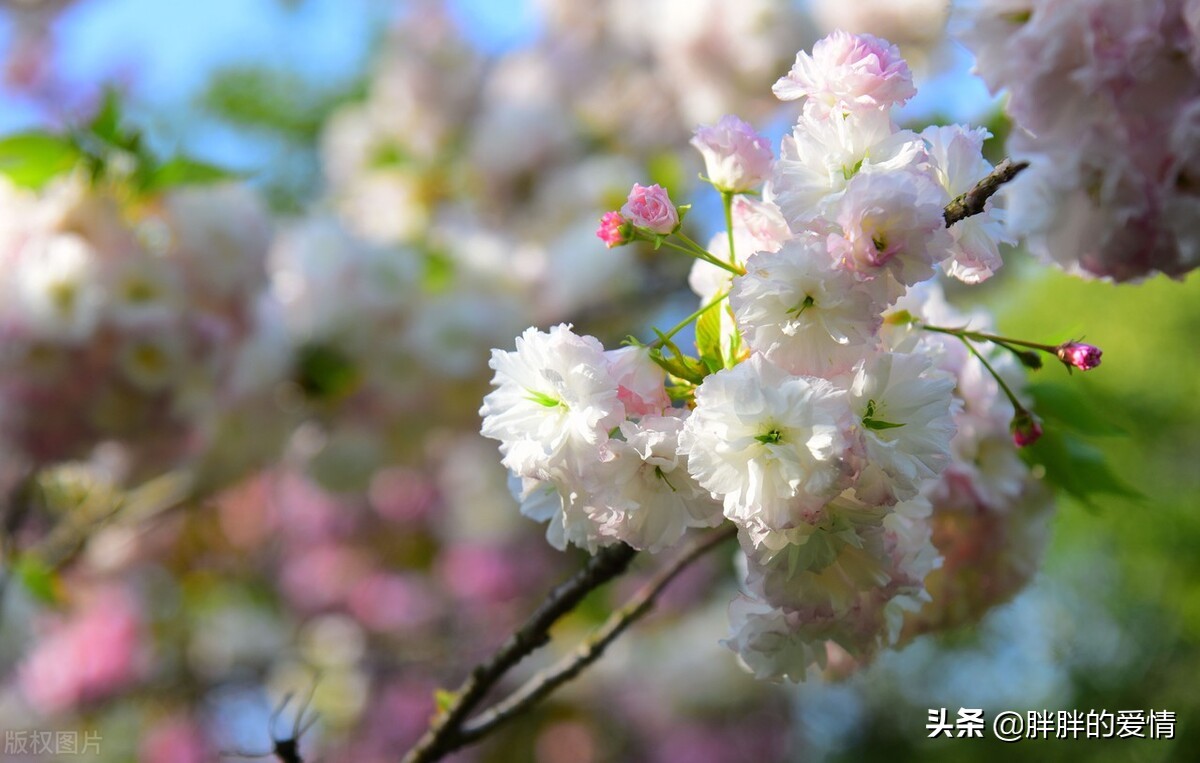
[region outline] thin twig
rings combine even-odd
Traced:
[[[459,736],[464,744],[481,738],[506,721],[542,700],[560,686],[575,677],[602,655],[607,647],[625,630],[649,611],[664,588],[681,572],[694,561],[726,540],[736,535],[736,526],[729,524],[724,527],[696,540],[649,581],[622,607],[611,614],[602,627],[557,663],[537,673],[511,695],[464,725]]]
[[[435,717],[429,729],[403,759],[403,763],[426,763],[437,760],[463,744],[459,736],[462,724],[487,693],[509,669],[549,640],[549,629],[557,621],[572,610],[593,590],[624,572],[637,552],[625,544],[616,544],[602,549],[569,579],[556,587],[523,625],[486,661],[476,666],[454,695],[446,708]]]
[[[944,209],[944,219],[948,227],[968,217],[982,213],[989,198],[997,192],[1002,185],[1012,180],[1030,164],[1026,161],[1014,162],[1007,157],[995,167],[992,172],[982,179],[970,190],[954,199]]]

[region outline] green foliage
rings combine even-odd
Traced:
[[[697,350],[701,361],[711,373],[726,367],[726,359],[721,346],[721,314],[720,307],[704,311],[698,318],[695,329]]]
[[[117,91],[109,89],[100,108],[90,122],[60,135],[43,132],[25,132],[0,139],[0,172],[18,186],[38,190],[56,177],[81,167],[95,183],[103,180],[124,183],[136,194],[156,193],[179,185],[216,182],[230,178],[230,173],[212,165],[181,156],[162,161],[146,148],[141,131],[126,124]]]
[[[81,154],[74,142],[66,138],[42,133],[28,132],[8,136],[0,140],[0,172],[16,186],[38,190],[53,178],[72,169],[80,159]]]
[[[297,353],[294,380],[309,399],[319,401],[330,402],[343,398],[353,392],[360,380],[360,373],[347,355],[336,347],[322,343],[312,343],[304,346]]]
[[[265,66],[231,66],[215,73],[199,99],[201,107],[221,119],[235,125],[273,132],[308,145],[317,139],[327,119],[334,109],[363,95],[363,85],[325,89],[315,88],[298,73]]]
[[[1044,421],[1044,434],[1037,442],[1020,452],[1027,463],[1044,467],[1046,482],[1063,491],[1089,508],[1098,508],[1097,498],[1103,495],[1142,498],[1141,494],[1114,473],[1103,450],[1084,438],[1120,435],[1124,430],[1110,419],[1111,410],[1090,401],[1086,389],[1076,385],[1043,382],[1029,386],[1029,391],[1035,402],[1033,408]]]
[[[423,291],[430,294],[435,294],[447,291],[454,284],[455,264],[449,254],[439,249],[429,248],[424,253],[422,280]]]
[[[141,186],[145,192],[154,192],[177,186],[213,183],[232,178],[229,172],[213,165],[180,156],[169,160],[146,173]]]
[[[1102,495],[1114,495],[1132,498],[1141,497],[1138,492],[1123,482],[1111,469],[1103,450],[1067,430],[1055,430],[1051,424],[1037,442],[1021,451],[1022,457],[1030,464],[1043,466],[1045,474],[1044,478],[1047,483],[1065,492],[1089,508],[1098,508],[1097,498]]]
[[[434,693],[435,704],[436,708],[439,713],[447,713],[456,701],[458,696],[456,692],[451,691],[444,689],[437,689]]]
[[[707,366],[697,359],[687,355],[664,334],[656,330],[658,341],[650,350],[650,359],[672,376],[698,386],[709,372]]]
[[[1113,419],[1114,410],[1095,399],[1086,386],[1086,382],[1080,383],[1075,379],[1068,379],[1062,382],[1038,382],[1029,385],[1026,390],[1034,399],[1034,408],[1044,419],[1085,436],[1114,436],[1127,434],[1127,430]]]
[[[40,602],[48,604],[57,604],[61,598],[60,592],[61,584],[55,571],[39,559],[31,555],[24,555],[17,560],[13,571],[15,576],[34,599]]]

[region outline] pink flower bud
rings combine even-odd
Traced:
[[[1030,411],[1023,409],[1018,410],[1011,422],[1010,429],[1015,445],[1020,448],[1026,447],[1036,442],[1043,435],[1043,430],[1039,420]]]
[[[1102,352],[1101,348],[1078,342],[1067,342],[1056,348],[1057,357],[1069,367],[1073,367],[1082,370],[1090,370],[1100,365]]]
[[[629,222],[618,211],[611,211],[605,213],[600,220],[600,225],[596,232],[597,236],[610,248],[623,245],[628,243],[631,231]]]
[[[656,234],[665,235],[672,233],[679,227],[679,218],[677,209],[670,199],[667,191],[657,184],[647,187],[635,183],[625,204],[619,213],[634,226],[646,229]]]
[[[773,152],[767,139],[756,132],[750,125],[733,115],[726,115],[714,126],[699,126],[690,144],[698,149],[704,158],[707,178],[720,192],[739,193],[751,190],[762,184],[770,176],[773,157]]]

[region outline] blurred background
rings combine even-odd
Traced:
[[[244,177],[262,201],[203,202],[211,217],[243,216],[222,251],[261,251],[262,282],[240,294],[244,319],[228,394],[189,421],[185,458],[100,442],[43,462],[33,506],[11,530],[0,632],[0,747],[23,729],[92,732],[102,740],[96,760],[207,761],[270,749],[269,719],[286,692],[311,696],[319,720],[303,740],[307,761],[396,761],[426,727],[438,687],[453,688],[584,557],[550,549],[541,527],[516,513],[494,445],[478,437],[478,406],[489,380],[488,348],[508,346],[523,327],[569,321],[613,346],[629,332],[644,337],[693,310],[686,263],[632,247],[609,251],[593,235],[599,214],[620,205],[632,182],[658,182],[695,207],[687,221],[701,242],[723,227],[717,196],[697,187],[701,160],[686,144],[695,126],[735,112],[778,141],[796,113],[769,93],[797,53],[834,27],[873,33],[900,44],[921,91],[901,115],[912,126],[959,121],[989,126],[991,159],[1004,156],[1003,108],[970,73],[971,56],[946,35],[952,13],[937,0],[616,0],[601,4],[556,0],[210,0],[202,4],[130,0],[8,0],[0,4],[0,134],[85,124],[116,92],[122,117],[159,156],[180,153]],[[1049,438],[1038,457],[1056,474],[1057,514],[1030,546],[1049,545],[1029,585],[966,629],[916,641],[856,674],[787,687],[756,682],[720,644],[735,583],[730,558],[710,558],[688,570],[655,611],[582,678],[487,741],[451,759],[483,762],[961,760],[1188,760],[1200,746],[1200,554],[1200,282],[1161,279],[1121,287],[1064,276],[1011,250],[1002,273],[981,287],[946,287],[956,304],[989,307],[1003,333],[1053,343],[1082,336],[1104,349],[1104,366],[1082,378],[1050,366],[1038,372],[1038,397],[1071,407],[1075,439]],[[925,739],[928,709],[1170,710],[1178,717],[1174,740],[1036,741]],[[657,564],[642,558],[631,576],[597,593],[555,631],[555,645],[515,673],[518,681],[598,624]],[[9,746],[3,760],[58,760]],[[275,730],[290,731],[293,706]]]

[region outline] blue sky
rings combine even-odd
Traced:
[[[189,103],[215,69],[234,64],[260,64],[298,73],[316,86],[348,82],[365,67],[372,38],[388,15],[403,11],[407,1],[369,0],[205,0],[196,3],[173,0],[79,0],[58,21],[55,29],[58,70],[68,83],[87,91],[109,81],[134,81],[133,103],[176,122],[170,127],[188,135],[188,146],[210,160],[240,165],[239,158],[259,152],[252,139],[207,125],[188,131]],[[533,0],[449,0],[465,35],[481,49],[495,53],[527,43],[538,34],[538,17]],[[919,97],[904,111],[911,118],[936,112],[966,120],[979,115],[991,101],[980,81],[967,75],[971,58],[959,49],[951,71],[923,84]],[[42,123],[46,118],[27,100],[0,88],[0,134]],[[0,50],[11,45],[12,23],[7,11],[0,13]]]

